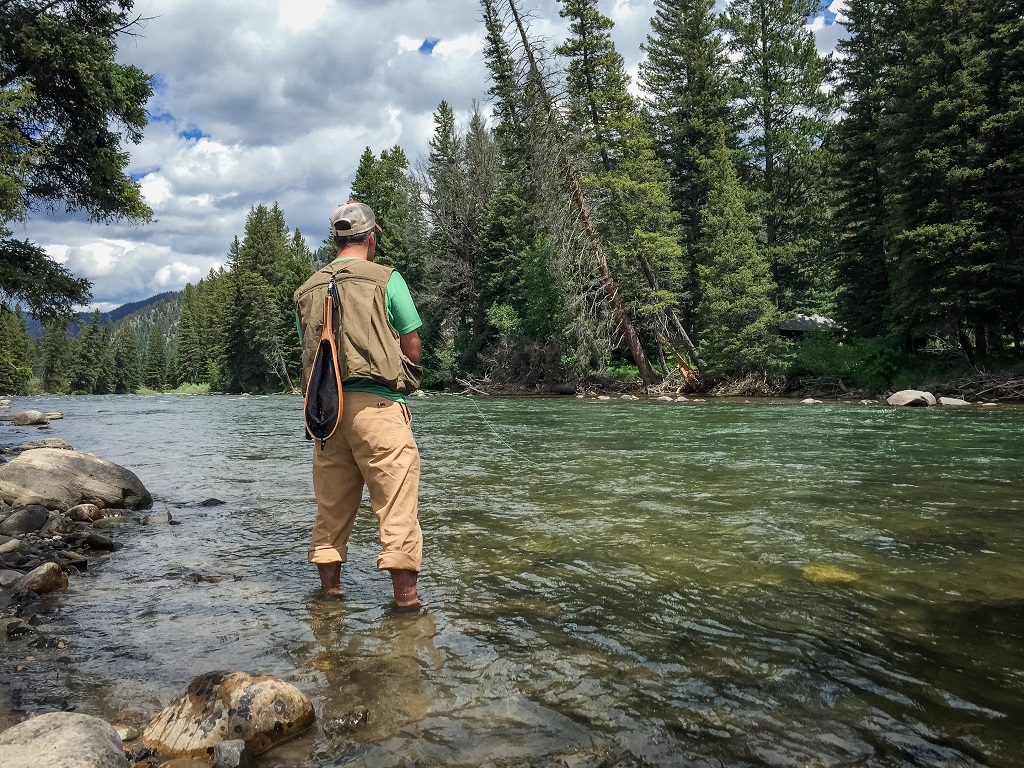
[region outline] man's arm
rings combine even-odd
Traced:
[[[417,330],[412,331],[400,335],[400,347],[403,354],[412,362],[417,365],[421,362],[421,341]]]

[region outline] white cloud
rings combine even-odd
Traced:
[[[275,0],[135,0],[134,12],[148,20],[140,36],[121,38],[118,58],[155,76],[155,92],[148,106],[152,118],[141,144],[131,147],[130,171],[139,182],[156,220],[144,225],[91,226],[81,215],[60,214],[33,218],[19,231],[77,274],[92,280],[95,305],[117,305],[194,282],[222,263],[233,236],[243,234],[246,216],[253,205],[280,203],[290,227],[302,230],[313,248],[325,237],[329,212],[347,196],[361,154],[368,145],[376,154],[398,143],[414,165],[425,154],[434,129],[433,112],[443,99],[466,121],[474,101],[486,106],[488,84],[478,0]],[[634,82],[654,0],[601,0],[600,8],[616,22],[612,35]],[[557,0],[533,0],[525,5],[532,33],[550,50],[563,39],[566,27]],[[838,34],[838,23],[818,32],[819,48]],[[429,55],[419,52],[425,40],[437,41]],[[844,12],[844,0],[833,0],[831,11]]]

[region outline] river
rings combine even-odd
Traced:
[[[52,709],[57,701],[113,721],[122,707],[154,713],[195,676],[215,669],[278,675],[306,692],[318,710],[319,722],[302,736],[260,757],[260,766],[543,765],[560,758],[572,766],[1020,766],[1024,757],[1024,408],[906,409],[846,404],[803,406],[788,401],[683,403],[437,396],[411,402],[423,463],[420,515],[426,541],[421,591],[429,607],[418,615],[392,614],[387,574],[375,572],[376,530],[371,512],[361,511],[344,575],[345,601],[320,601],[305,551],[314,505],[299,397],[155,396],[19,398],[15,407],[64,412],[48,434],[134,470],[176,525],[119,524],[114,535],[126,545],[49,600],[44,628],[67,642],[58,663],[18,657],[28,710]],[[2,443],[42,436],[3,427]]]

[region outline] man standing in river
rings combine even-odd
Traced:
[[[397,609],[416,610],[420,605],[416,587],[422,552],[422,536],[417,514],[420,459],[411,428],[411,416],[403,395],[418,388],[421,345],[418,331],[421,321],[404,279],[396,270],[373,262],[379,228],[369,205],[351,201],[338,207],[329,219],[337,258],[306,281],[295,293],[300,339],[303,343],[303,390],[307,387],[321,333],[328,286],[333,283],[339,297],[334,323],[341,374],[343,407],[340,424],[330,438],[314,440],[313,479],[317,508],[307,560],[317,566],[324,596],[341,596],[340,574],[364,485],[369,488],[370,504],[378,520],[382,547],[376,567],[390,572]]]

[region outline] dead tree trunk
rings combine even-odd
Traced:
[[[609,266],[607,258],[599,239],[575,169],[560,130],[551,99],[545,86],[515,0],[508,0],[529,63],[530,73],[542,98],[547,121],[556,145],[558,156],[572,200],[579,211],[588,243],[597,261],[602,284],[615,318],[618,328],[629,348],[645,387],[656,383],[657,377],[642,347],[639,336],[631,320]]]

